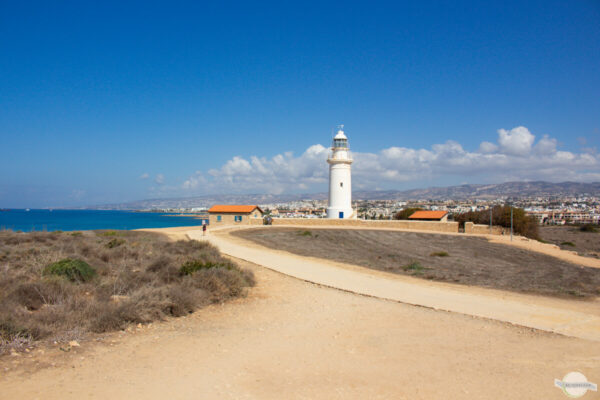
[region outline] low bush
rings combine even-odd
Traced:
[[[411,272],[412,274],[419,275],[423,273],[425,269],[418,261],[414,261],[402,267],[403,271]]]
[[[307,230],[299,232],[298,231],[298,235],[301,236],[307,236],[312,237],[312,232]]]
[[[91,280],[96,275],[96,271],[86,262],[78,259],[74,259],[66,258],[47,266],[44,270],[44,275],[51,275],[62,276],[73,282],[85,282]]]
[[[583,225],[578,229],[582,232],[594,233],[598,232],[598,226],[597,226],[590,224],[586,224],[584,225]]]
[[[253,272],[243,270],[226,258],[213,246],[206,242],[188,241],[172,241],[160,234],[133,231],[85,232],[76,235],[41,232],[19,234],[2,230],[0,234],[0,252],[3,270],[0,276],[0,354],[23,349],[38,340],[65,341],[79,339],[88,332],[105,332],[124,328],[131,323],[144,323],[184,315],[212,302],[222,302],[234,297],[244,295],[246,288],[255,285]],[[118,239],[120,244],[109,249],[105,237],[111,237],[108,243]]]
[[[561,245],[566,246],[575,247],[575,244],[574,243],[569,241],[564,241],[566,242],[562,242]]]
[[[19,326],[9,317],[5,317],[0,320],[0,339],[11,341],[14,337],[19,336],[29,336],[29,333],[26,328]]]
[[[450,254],[445,251],[439,251],[435,252],[432,252],[430,255],[430,256],[435,257],[435,256],[440,257],[448,257],[449,255]]]
[[[33,339],[26,329],[17,325],[10,317],[0,317],[0,355],[12,352],[13,351],[21,351],[31,346]]]
[[[231,265],[224,263],[205,262],[201,260],[191,260],[186,262],[180,267],[179,271],[181,275],[190,275],[197,271],[204,269],[217,268],[221,267],[224,268],[231,269]]]
[[[106,243],[106,247],[110,249],[120,246],[126,242],[122,239],[114,238],[112,239]]]

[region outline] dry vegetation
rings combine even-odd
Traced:
[[[292,228],[264,228],[238,231],[231,233],[265,246],[287,251],[304,256],[319,257],[391,272],[415,276],[420,278],[515,291],[574,298],[594,298],[600,295],[600,269],[578,266],[550,256],[506,245],[491,243],[484,238],[468,236],[390,231],[326,229],[300,230]]]
[[[539,239],[539,226],[537,220],[532,216],[527,215],[524,209],[506,205],[502,206],[494,206],[492,209],[492,224],[506,228],[511,228],[511,209],[513,214],[512,221],[513,229],[516,234],[535,239]],[[454,220],[459,222],[460,226],[464,228],[464,223],[468,221],[485,225],[489,224],[490,220],[490,210],[481,210],[479,211],[471,211],[453,216]]]
[[[212,302],[220,302],[245,294],[245,288],[254,284],[253,273],[241,269],[220,254],[216,248],[205,242],[189,241],[172,242],[161,234],[125,231],[107,231],[64,233],[48,232],[19,233],[0,231],[0,354],[25,348],[37,340],[67,341],[80,338],[90,332],[103,332],[122,329],[129,323],[145,323],[171,316],[182,316]]]
[[[546,226],[540,227],[540,234],[542,242],[555,244],[566,250],[576,251],[579,255],[596,258],[600,258],[600,228],[596,225],[584,225],[582,226]]]

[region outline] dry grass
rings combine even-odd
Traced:
[[[594,298],[600,295],[600,269],[575,265],[550,256],[506,245],[491,243],[483,238],[460,235],[447,235],[426,233],[368,230],[332,229],[314,229],[309,236],[296,228],[270,227],[241,231],[231,233],[266,246],[305,256],[319,257],[390,272],[417,276],[427,279],[514,291],[572,298]],[[594,233],[576,233],[580,235],[599,235]]]
[[[208,243],[193,241],[172,242],[162,235],[144,232],[108,231],[65,233],[50,233],[44,232],[22,233],[2,231],[0,235],[0,354],[25,348],[39,340],[63,341],[81,338],[90,332],[104,332],[121,329],[132,323],[144,323],[163,319],[168,316],[182,316],[212,302],[221,302],[244,294],[245,288],[254,284],[252,273],[241,269],[220,255],[219,251]],[[90,279],[73,279],[64,274],[64,268],[48,268],[52,266],[71,264],[82,267],[86,262],[95,272]],[[184,275],[180,269],[188,262],[208,266]],[[57,263],[68,258],[76,263]]]
[[[595,258],[600,258],[600,234],[596,225],[584,225],[582,226],[546,226],[540,227],[540,231],[541,241],[545,243],[551,243],[557,245],[563,249],[572,251],[576,251],[580,255]]]

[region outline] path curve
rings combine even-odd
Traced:
[[[442,283],[422,280],[309,257],[304,257],[281,251],[275,250],[229,235],[229,230],[224,229],[203,237],[201,230],[191,230],[186,232],[189,238],[197,240],[207,240],[219,248],[222,253],[254,263],[290,276],[310,282],[355,293],[441,310],[497,320],[518,325],[600,342],[600,308],[598,301],[586,302],[558,299]]]

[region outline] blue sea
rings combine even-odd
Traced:
[[[146,228],[155,228],[202,225],[202,220],[187,216],[178,216],[177,214],[124,211],[86,210],[41,210],[37,209],[25,210],[12,210],[0,210],[0,229],[10,229],[16,231],[71,231],[105,229],[126,230]]]

